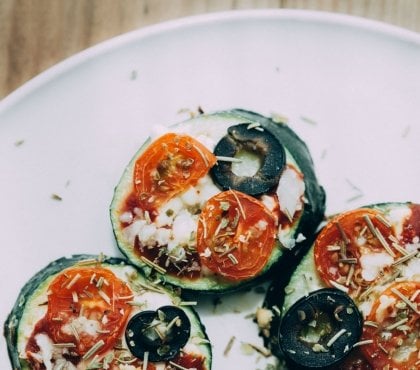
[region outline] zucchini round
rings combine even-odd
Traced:
[[[204,327],[195,311],[190,306],[183,306],[180,298],[175,291],[147,279],[123,259],[88,255],[75,255],[70,258],[61,258],[51,263],[30,279],[22,289],[15,304],[4,325],[4,329],[9,355],[13,369],[35,369],[68,366],[72,369],[99,368],[109,368],[104,364],[119,366],[127,362],[141,367],[144,362],[152,363],[153,359],[137,359],[129,352],[124,333],[128,320],[137,314],[146,310],[156,310],[160,307],[166,306],[165,310],[181,310],[185,321],[189,321],[189,328],[182,333],[188,333],[187,340],[168,361],[160,360],[159,366],[163,366],[171,361],[181,366],[190,366],[205,370],[210,370],[212,360],[211,347]],[[88,271],[90,279],[82,290],[79,285]],[[120,322],[118,331],[113,329],[114,325],[123,314],[126,320]],[[89,348],[83,348],[84,343],[88,343],[90,337],[94,337],[94,345]],[[68,303],[52,309],[52,305],[64,300]],[[59,281],[58,294],[54,293],[55,285]],[[70,293],[73,299],[62,298]],[[99,292],[98,300],[92,292]],[[49,315],[53,312],[55,316],[51,320]],[[123,297],[116,292],[125,292]],[[109,348],[104,349],[110,339]],[[55,323],[60,327],[56,332]],[[56,336],[64,340],[57,341]],[[72,310],[67,315],[68,307]],[[102,276],[110,276],[108,280]],[[117,286],[121,283],[122,290]],[[169,334],[171,329],[166,326]],[[65,332],[71,327],[70,333]]]
[[[348,356],[331,368],[337,369],[359,368],[374,369],[381,356],[386,358],[379,368],[398,366],[394,361],[393,356],[398,356],[405,347],[405,352],[410,354],[409,349],[413,348],[412,358],[417,351],[415,342],[409,338],[419,338],[418,314],[406,306],[406,299],[396,296],[389,298],[379,298],[386,293],[395,292],[396,284],[409,285],[411,290],[420,285],[420,205],[412,203],[382,203],[367,206],[332,217],[319,234],[313,245],[292,274],[289,280],[279,276],[273,280],[259,314],[266,319],[259,322],[260,330],[266,344],[281,361],[285,362],[285,368],[295,368],[295,364],[287,362],[287,357],[283,351],[278,334],[280,326],[293,305],[307,295],[325,288],[343,291],[351,297],[365,321],[362,337],[353,349],[350,343],[347,348]],[[382,330],[389,329],[387,334],[381,333],[372,317],[375,317],[380,302],[387,302],[386,300],[398,302],[398,315],[417,316],[417,326],[399,328],[407,330],[404,334],[391,324],[384,325]],[[401,339],[400,350],[385,348],[385,343],[377,345],[392,332],[393,337]],[[322,248],[331,255],[327,261],[320,251]],[[414,299],[413,308],[419,300],[412,293],[408,298]],[[372,326],[376,336],[373,340],[367,334],[372,335]],[[309,351],[308,356],[316,357],[316,353]],[[355,251],[355,247],[363,248],[363,252]],[[340,276],[339,271],[346,271],[346,275]],[[339,255],[340,264],[335,263]]]
[[[190,291],[209,293],[224,293],[248,286],[264,279],[276,268],[283,269],[296,262],[311,243],[316,229],[323,218],[325,207],[325,192],[317,182],[310,153],[306,145],[288,126],[252,112],[237,109],[209,114],[204,114],[169,127],[168,132],[178,134],[180,143],[187,135],[195,140],[191,147],[201,147],[195,161],[184,157],[174,164],[170,157],[159,157],[155,143],[161,143],[162,137],[148,140],[134,156],[126,168],[116,188],[110,207],[110,215],[117,246],[126,257],[148,275],[153,274],[166,282]],[[209,258],[210,252],[198,253],[196,246],[198,226],[201,212],[208,200],[225,190],[225,186],[214,182],[210,174],[210,167],[216,168],[228,161],[237,177],[243,176],[252,177],[251,168],[258,172],[261,152],[252,153],[247,145],[245,152],[232,159],[221,156],[215,157],[212,153],[218,142],[227,135],[230,128],[246,123],[249,130],[268,131],[277,148],[282,148],[280,155],[280,164],[273,167],[277,169],[278,184],[261,194],[252,196],[274,215],[276,227],[273,244],[263,267],[251,274],[237,279],[221,271],[207,269],[205,259]],[[227,264],[240,264],[235,253],[228,248],[218,253],[226,257]],[[204,163],[208,165],[207,172],[201,172],[199,177],[190,182],[193,173],[192,169],[199,161],[201,171]],[[167,175],[175,168],[188,184],[177,184]],[[154,162],[154,178],[150,180],[143,175],[144,168],[151,168],[152,158],[159,158],[159,163]],[[291,203],[276,201],[278,194],[289,191],[293,194]],[[188,236],[187,240],[180,241],[178,236],[174,237],[176,225],[182,224],[184,238]],[[153,191],[142,185],[148,181],[155,181]],[[163,227],[163,234],[171,233],[168,239],[160,236]],[[145,210],[154,201],[159,206]],[[184,152],[188,150],[185,144],[178,152]],[[239,191],[247,193],[246,186]],[[149,232],[154,235],[148,240]],[[165,143],[159,147],[168,148]]]

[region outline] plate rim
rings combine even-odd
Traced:
[[[220,22],[265,19],[277,19],[281,21],[307,21],[353,28],[370,32],[394,38],[400,41],[409,42],[420,47],[420,33],[381,21],[354,15],[317,10],[273,8],[264,8],[262,9],[245,9],[229,10],[192,15],[160,22],[142,27],[108,38],[59,61],[28,80],[0,100],[0,116],[13,106],[38,89],[43,87],[55,78],[84,63],[134,41],[138,41],[156,35],[184,28],[214,24]]]

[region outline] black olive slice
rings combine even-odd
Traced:
[[[285,165],[285,151],[282,145],[275,136],[266,129],[250,128],[249,123],[243,123],[228,128],[228,133],[219,141],[214,150],[215,156],[233,157],[241,151],[245,151],[257,154],[262,160],[262,164],[254,176],[238,176],[232,170],[232,162],[224,161],[218,161],[217,165],[212,167],[211,172],[214,181],[220,185],[225,190],[232,189],[237,190],[250,195],[259,195],[267,192],[274,188],[278,183],[283,169]]]
[[[135,315],[129,320],[125,333],[126,342],[131,353],[137,358],[144,359],[146,351],[148,353],[148,361],[155,362],[170,360],[177,355],[187,342],[190,336],[191,325],[189,319],[183,310],[175,306],[163,306],[154,312],[149,310],[140,312]]]
[[[279,330],[279,343],[285,357],[290,361],[293,368],[324,368],[334,365],[345,357],[359,339],[362,331],[363,319],[358,309],[351,298],[345,293],[336,289],[325,288],[315,291],[297,301],[286,313],[282,320]]]

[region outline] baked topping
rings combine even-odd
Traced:
[[[322,231],[315,242],[314,253],[315,262],[319,275],[328,286],[333,286],[347,292],[355,299],[360,299],[367,294],[366,290],[376,282],[392,275],[393,271],[392,265],[401,257],[401,252],[393,247],[394,231],[391,225],[382,221],[386,218],[377,210],[365,208],[347,212],[338,216],[328,223]]]
[[[362,347],[363,352],[372,366],[382,369],[388,366],[394,369],[416,369],[420,364],[419,360],[420,350],[420,296],[418,293],[420,290],[420,282],[410,281],[394,283],[385,290],[379,296],[374,302],[370,313],[367,318],[364,327],[362,339],[368,343]]]

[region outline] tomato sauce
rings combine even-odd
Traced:
[[[191,369],[189,368],[200,370],[207,370],[206,366],[205,365],[205,359],[203,356],[186,354],[185,353],[181,353],[180,355],[173,360],[173,362],[187,369]]]
[[[31,369],[40,370],[46,369],[45,365],[41,364],[32,357],[30,353],[36,353],[41,350],[36,341],[35,337],[40,334],[45,334],[51,337],[51,333],[50,326],[45,317],[36,324],[27,343],[25,350],[28,357],[28,361],[31,365]],[[75,351],[69,348],[68,352],[62,355],[66,360],[71,362],[75,367],[80,362],[82,357]]]
[[[134,252],[139,256],[143,256],[149,260],[155,263],[166,270],[166,274],[179,277],[183,277],[192,280],[200,278],[201,265],[198,253],[193,251],[189,252],[188,257],[186,262],[181,261],[177,262],[176,266],[172,263],[167,263],[169,257],[164,253],[160,256],[161,250],[161,246],[157,246],[150,248],[142,246],[138,239],[136,237]]]
[[[411,243],[413,242],[413,238],[417,236],[417,237],[420,236],[420,205],[418,204],[413,204],[410,206],[411,212],[412,210],[410,217],[405,221],[403,229],[402,238],[404,243]]]
[[[361,350],[357,347],[352,350],[349,354],[343,361],[343,362],[338,365],[338,369],[341,370],[371,370],[373,369],[366,359]]]

